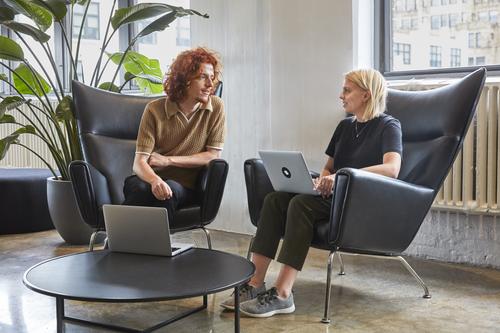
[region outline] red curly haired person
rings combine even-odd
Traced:
[[[216,54],[208,49],[200,48],[185,51],[178,55],[169,68],[164,85],[165,96],[147,104],[140,123],[133,166],[134,175],[129,176],[124,183],[124,205],[167,207],[169,219],[178,207],[195,203],[197,197],[195,182],[200,169],[212,160],[221,157],[226,130],[224,107],[222,100],[213,94],[220,78],[221,64]]]

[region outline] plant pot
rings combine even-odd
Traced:
[[[80,214],[73,191],[71,181],[55,179],[52,176],[47,179],[47,199],[49,211],[52,221],[56,229],[65,242],[72,245],[77,245],[88,244],[93,231],[91,227],[86,224]]]

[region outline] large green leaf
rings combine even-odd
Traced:
[[[163,73],[160,67],[160,62],[156,59],[150,59],[143,55],[136,52],[130,51],[125,56],[123,63],[125,70],[136,76],[143,75],[148,75],[157,78],[161,80]],[[152,83],[150,80],[138,77],[134,78],[140,88],[140,89],[153,94],[162,92],[163,88],[161,84]],[[108,55],[115,64],[119,64],[120,60],[124,54],[120,52]]]
[[[49,85],[41,75],[35,71],[35,74],[22,62],[14,71],[17,75],[14,74],[13,77],[14,85],[18,91],[22,94],[29,94],[39,96],[49,93],[51,89]],[[37,77],[40,82],[41,87],[36,79]],[[26,83],[22,82],[24,81],[19,78],[20,76]]]
[[[34,3],[48,10],[57,21],[62,21],[62,19],[66,16],[67,12],[66,0],[30,0]]]
[[[0,59],[18,61],[23,61],[24,59],[24,54],[22,48],[16,42],[9,38],[0,35]]]
[[[56,117],[58,121],[71,121],[74,117],[72,107],[73,109],[73,105],[72,98],[69,94],[63,97],[63,98],[56,108]]]
[[[15,16],[15,13],[11,8],[0,6],[0,21],[9,20],[13,20]],[[0,4],[1,6],[1,2]]]
[[[137,39],[138,38],[146,36],[154,32],[158,31],[162,31],[166,29],[172,21],[173,22],[177,17],[176,12],[171,12],[166,14],[155,20],[147,26],[141,31],[138,34],[135,38]]]
[[[28,0],[3,0],[5,4],[6,4],[16,11],[20,13],[33,20],[41,30],[46,31],[52,24],[52,14],[46,9]]]
[[[18,142],[18,136],[20,135],[10,135],[0,140],[0,161],[3,160],[11,145]]]
[[[19,96],[6,96],[0,103],[0,119],[5,113],[5,112],[16,108],[27,102],[24,99]]]
[[[115,85],[110,82],[103,82],[97,87],[100,89],[115,92],[120,92],[120,88],[119,87]]]
[[[210,17],[206,14],[202,14],[197,11],[180,7],[172,6],[167,4],[149,3],[143,3],[132,6],[123,8],[116,10],[111,20],[113,29],[117,30],[120,26],[134,22],[150,18],[169,12],[174,12],[177,17],[188,15],[197,15],[206,18]]]
[[[120,26],[131,23],[137,21],[143,20],[160,15],[167,12],[171,12],[174,10],[171,6],[165,4],[147,3],[142,3],[144,4],[139,4],[128,7],[117,9],[111,19],[111,23],[114,30],[117,30]]]
[[[14,116],[8,114],[4,114],[1,118],[0,116],[0,124],[5,123],[15,123],[16,121]]]
[[[30,36],[37,41],[42,43],[46,42],[50,39],[50,35],[49,35],[37,28],[27,24],[14,21],[10,20],[12,21],[6,21],[0,22],[3,25],[14,31],[24,34],[26,34]]]
[[[129,72],[126,72],[124,76],[125,80],[127,81],[138,78],[147,80],[152,83],[162,85],[163,83],[162,78],[157,76],[142,74],[140,74],[136,75]]]

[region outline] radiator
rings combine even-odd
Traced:
[[[500,208],[498,204],[498,198],[500,198],[500,156],[498,152],[500,141],[498,130],[500,124],[499,109],[499,82],[487,82],[483,89],[473,121],[466,136],[462,147],[433,204],[433,208],[439,209],[483,213],[500,213]],[[439,82],[428,83],[411,80],[403,83],[392,83],[391,88],[406,90],[424,90],[431,89],[444,85]]]
[[[4,158],[0,163],[0,167],[15,167],[38,168],[47,168],[46,164],[41,161],[38,157],[26,149],[18,145],[12,145]],[[47,162],[50,163],[53,168],[56,168],[56,164],[49,151],[49,150],[42,140],[35,136],[30,134],[24,134],[19,137],[20,142],[28,146],[46,159]],[[14,132],[19,126],[12,124],[0,124],[0,138],[3,138]],[[7,113],[15,117],[17,121],[24,124],[28,124],[20,112],[16,110],[7,111]],[[31,111],[26,105],[22,105],[20,109],[23,113],[29,116],[31,115]],[[48,121],[37,109],[37,114],[44,124],[48,126]],[[39,103],[32,101],[32,104],[39,106]],[[58,105],[54,103],[53,105],[54,109]]]

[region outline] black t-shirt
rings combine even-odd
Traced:
[[[326,150],[326,154],[334,159],[334,172],[345,167],[357,168],[358,169],[383,163],[383,155],[388,152],[398,152],[402,157],[402,141],[401,126],[399,121],[391,116],[386,114],[381,115],[364,123],[357,122],[354,117],[350,117],[341,121],[335,130],[330,142]]]

